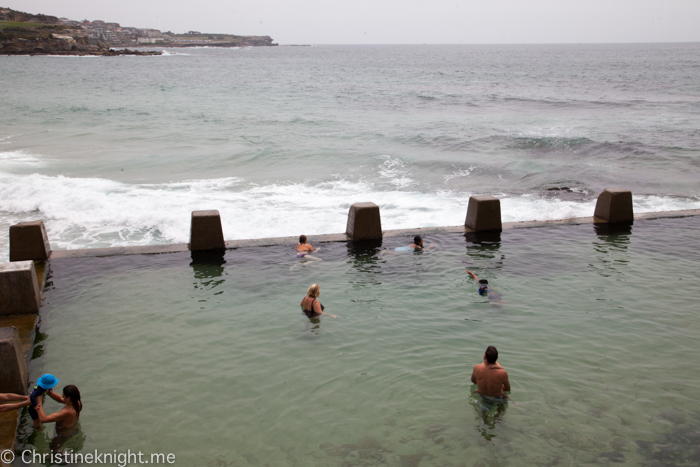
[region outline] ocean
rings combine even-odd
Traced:
[[[606,187],[619,186],[633,191],[635,212],[700,208],[700,43],[685,44],[316,46],[224,49],[214,48],[165,49],[163,57],[110,57],[16,56],[0,58],[0,256],[8,258],[8,226],[21,221],[43,219],[53,249],[64,249],[188,242],[191,210],[219,209],[226,240],[278,236],[344,232],[349,205],[370,200],[381,207],[383,229],[462,225],[470,195],[489,194],[501,198],[504,221],[545,220],[592,215],[597,195]]]

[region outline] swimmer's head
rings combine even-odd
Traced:
[[[422,236],[420,235],[416,235],[414,238],[414,244],[418,245],[422,245]]]
[[[77,416],[79,417],[82,406],[80,391],[78,389],[75,385],[68,385],[63,388],[63,397],[71,400],[71,405],[76,412]]]
[[[301,235],[299,238],[299,243],[301,244],[305,244],[307,241],[307,239],[306,235]]]
[[[317,284],[313,284],[308,288],[307,292],[307,296],[314,298],[317,298],[320,294],[320,286]]]
[[[488,346],[484,355],[488,363],[492,364],[497,362],[498,357],[498,353],[497,349],[493,346]]]
[[[480,279],[482,280],[479,280],[479,283],[483,285],[487,285],[488,284],[488,280],[484,279]]]

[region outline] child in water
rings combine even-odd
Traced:
[[[54,393],[52,389],[59,381],[56,377],[50,374],[45,374],[37,380],[37,384],[29,397],[30,407],[28,410],[30,415],[33,420],[33,424],[34,428],[40,428],[39,416],[36,410],[38,403],[37,398],[41,397],[41,404],[43,405],[46,395],[48,395],[57,402],[62,402],[62,398]]]

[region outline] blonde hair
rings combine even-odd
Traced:
[[[320,294],[320,286],[317,284],[313,284],[308,288],[307,292],[307,296],[314,298],[317,298]]]

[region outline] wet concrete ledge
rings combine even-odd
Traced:
[[[136,246],[130,247],[96,248],[89,249],[57,250],[52,251],[49,259],[65,259],[76,258],[175,253],[188,251],[188,243],[179,243],[177,244]],[[592,217],[582,217],[559,220],[510,222],[502,224],[502,230],[545,227],[555,225],[572,225],[606,223],[605,221]],[[285,245],[297,245],[299,236],[291,237],[274,237],[270,238],[234,240],[225,242],[226,249],[232,249],[250,247]],[[383,237],[410,236],[421,234],[431,234],[447,232],[460,233],[465,233],[473,231],[465,226],[446,226],[444,227],[434,227],[387,230],[383,231]],[[700,209],[694,210],[685,210],[642,213],[634,215],[635,221],[669,218],[700,216]],[[346,242],[351,240],[345,233],[338,234],[308,235],[309,243]]]
[[[24,315],[0,316],[0,327],[17,327],[20,337],[22,350],[28,363],[34,346],[36,323],[38,319],[38,314],[26,314]],[[6,412],[0,413],[0,451],[9,449],[13,449],[18,425],[22,409]],[[46,261],[34,261],[38,284],[42,290],[47,278],[48,269]],[[0,461],[2,467],[11,465]]]

